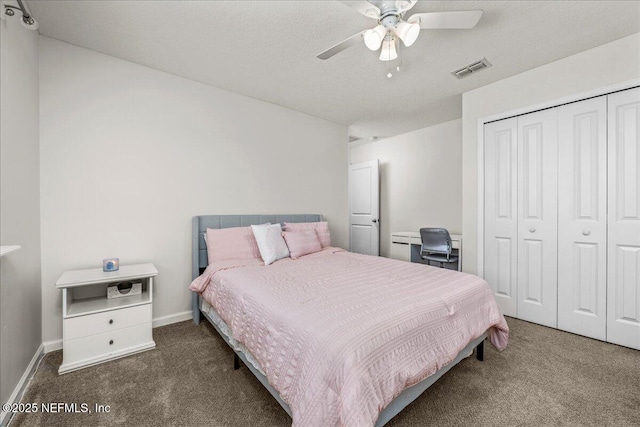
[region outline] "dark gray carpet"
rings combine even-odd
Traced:
[[[508,318],[511,334],[510,345],[500,354],[489,344],[485,344],[485,362],[468,357],[455,367],[387,425],[391,427],[465,425],[498,426],[533,425],[564,426],[640,426],[640,352],[517,320]],[[290,426],[291,420],[247,368],[232,371],[232,351],[207,322],[197,326],[189,321],[153,330],[157,349],[61,376],[56,373],[62,356],[60,351],[46,355],[22,402],[52,402],[100,404],[112,406],[109,414],[90,413],[19,414],[12,421],[11,426],[105,426],[116,425],[139,426],[181,425],[196,426]]]

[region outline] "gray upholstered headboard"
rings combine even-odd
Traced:
[[[212,215],[196,216],[193,218],[192,235],[192,280],[199,276],[208,264],[207,251],[205,241],[203,236],[207,228],[217,229],[222,228],[237,227],[263,224],[268,222],[273,223],[280,223],[315,222],[322,221],[322,215],[316,214],[291,214],[289,215]],[[199,322],[198,294],[194,292],[193,295],[192,308],[194,317],[194,321]]]

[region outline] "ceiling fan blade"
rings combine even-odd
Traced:
[[[483,14],[483,10],[477,10],[473,11],[458,11],[442,12],[420,13],[414,14],[408,18],[408,22],[412,23],[416,22],[419,23],[422,29],[466,29],[473,28],[478,22]]]
[[[362,0],[356,1],[340,1],[344,4],[349,7],[354,9],[363,15],[377,20],[380,15],[380,9],[376,6],[368,1]]]
[[[317,58],[325,60],[333,56],[355,44],[361,41],[364,34],[365,30],[341,42],[322,52],[317,55]]]
[[[397,0],[396,3],[397,11],[402,14],[412,8],[417,2],[417,0]]]

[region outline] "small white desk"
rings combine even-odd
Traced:
[[[0,246],[0,257],[2,257],[14,251],[21,249],[21,246],[17,245],[12,245],[14,246]]]
[[[419,232],[393,232],[391,235],[391,258],[405,261],[418,262],[421,243],[421,237]],[[452,242],[452,248],[458,249],[458,271],[461,271],[462,261],[462,235],[450,234]]]

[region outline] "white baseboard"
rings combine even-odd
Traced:
[[[44,352],[45,354],[58,350],[62,349],[62,339],[56,339],[58,340],[54,340],[43,342]]]
[[[192,310],[183,312],[169,315],[155,318],[152,321],[152,327],[155,328],[192,319]],[[45,354],[53,351],[62,350],[62,339],[58,339],[54,340],[43,342],[44,352]]]
[[[155,328],[192,319],[192,310],[183,312],[169,315],[155,318],[152,322],[153,328]]]
[[[43,344],[40,344],[22,376],[11,395],[6,403],[10,404],[19,403],[30,379],[34,374],[39,362],[44,355],[44,348]],[[6,426],[9,422],[12,414],[2,411],[0,413],[0,426]]]

